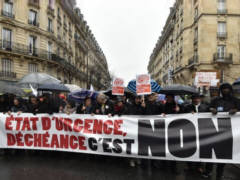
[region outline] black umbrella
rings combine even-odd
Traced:
[[[240,78],[239,78],[232,84],[235,85],[240,85]]]
[[[65,92],[70,92],[68,88],[63,84],[43,84],[42,86],[41,84],[37,90],[40,91],[50,91]]]
[[[4,82],[0,82],[0,93],[7,94],[7,93],[9,94],[13,94],[19,96],[23,96],[27,94],[18,86],[9,84],[8,84]]]
[[[198,94],[198,90],[197,92],[196,88],[189,86],[177,84],[173,85],[171,85],[163,87],[160,91],[159,93],[161,94],[165,94],[180,95]]]

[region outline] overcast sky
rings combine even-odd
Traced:
[[[118,77],[124,78],[126,84],[130,80],[135,78],[137,74],[147,73],[147,67],[150,56],[160,35],[170,11],[170,8],[173,4],[175,0],[77,0],[77,4],[83,14],[85,19],[90,27],[104,53],[107,59],[109,67],[111,72]]]

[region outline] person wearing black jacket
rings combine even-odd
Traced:
[[[9,113],[13,112],[14,113],[18,113],[27,112],[27,108],[23,103],[21,98],[19,98],[15,97],[13,101],[13,105],[10,107],[9,112]]]
[[[176,114],[181,113],[183,112],[181,107],[176,103],[174,98],[175,96],[171,94],[167,94],[166,97],[166,102],[164,106],[164,114]],[[177,167],[177,162],[175,161],[171,161],[170,163],[170,167],[173,173],[177,175],[180,173]],[[163,163],[163,168],[167,167],[166,166],[166,160],[164,164]]]
[[[90,97],[86,97],[83,104],[80,104],[77,108],[76,113],[79,114],[92,114],[93,110],[93,108],[92,101]]]
[[[144,114],[147,115],[162,115],[160,114],[164,113],[164,107],[160,104],[156,102],[156,97],[155,93],[152,94],[147,97],[147,98],[145,110]]]
[[[234,97],[233,93],[233,89],[231,85],[228,83],[224,83],[220,86],[219,90],[219,94],[220,96],[212,100],[210,104],[210,111],[211,111],[213,115],[215,115],[219,112],[227,112],[230,114],[228,115],[233,115],[240,110],[240,104],[238,99]],[[213,165],[215,165],[211,163],[207,163],[205,168],[205,172],[202,175],[202,177],[207,178],[209,178],[211,175],[213,169]],[[223,178],[225,164],[217,164],[217,170],[216,179],[219,180]]]
[[[7,101],[6,96],[2,95],[0,97],[0,112],[3,113],[7,112],[8,108],[8,104]]]
[[[193,95],[192,98],[192,103],[188,105],[185,106],[184,111],[186,113],[197,113],[210,112],[209,107],[210,106],[202,102],[202,99],[200,95],[196,94],[197,95]]]
[[[50,102],[50,98],[48,94],[44,94],[43,96],[39,98],[39,108],[37,113],[45,113],[52,114],[53,112],[52,106]]]
[[[37,98],[38,97],[32,96],[29,98],[28,108],[28,112],[33,114],[37,114],[39,111],[39,102]]]
[[[92,114],[105,115],[112,116],[113,114],[113,106],[112,101],[111,103],[109,99],[107,99],[107,97],[103,94],[99,94],[97,97],[96,101],[97,101],[93,108]]]
[[[200,94],[195,94],[197,95],[192,95],[192,103],[188,105],[186,105],[185,109],[184,107],[184,112],[187,113],[200,113],[209,112],[209,106],[206,104],[202,102],[202,98]],[[203,171],[202,165],[203,164],[199,163],[190,162],[186,164],[188,164],[188,169],[186,169],[190,172],[194,172],[195,171],[199,173],[202,173]]]
[[[128,106],[128,114],[131,115],[143,115],[145,114],[144,109],[145,108],[141,105],[143,104],[141,100],[141,97],[139,96],[135,96],[134,101],[133,103]]]

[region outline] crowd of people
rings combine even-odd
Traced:
[[[13,95],[4,95],[0,96],[0,112],[11,114],[12,113],[31,113],[35,114],[42,113],[47,113],[51,114],[56,113],[77,114],[108,115],[109,117],[113,116],[130,115],[161,115],[185,113],[190,113],[211,112],[214,116],[219,112],[229,112],[230,115],[233,115],[239,111],[240,111],[240,100],[233,96],[233,89],[231,85],[227,83],[220,85],[218,97],[214,97],[210,102],[205,101],[204,95],[196,94],[191,96],[191,102],[186,102],[179,104],[175,101],[174,94],[167,94],[165,101],[157,102],[157,94],[153,93],[144,98],[141,96],[134,96],[131,100],[125,96],[120,96],[112,99],[103,94],[99,94],[95,100],[91,99],[91,97],[86,97],[83,103],[77,104],[74,102],[67,99],[66,96],[57,94],[53,95],[45,94],[39,97],[31,96],[28,100],[17,97]],[[203,164],[201,163],[188,163],[188,170],[201,173],[202,177],[207,178],[211,176],[214,164],[210,163]],[[164,168],[169,166],[173,173],[178,173],[177,162],[173,161],[169,163],[166,161],[151,161],[152,165]],[[217,179],[222,178],[224,171],[224,164],[217,164]],[[130,163],[131,167],[136,165],[138,161],[131,159]],[[142,165],[146,164],[146,160],[141,160]]]

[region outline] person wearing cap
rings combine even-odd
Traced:
[[[206,112],[210,112],[209,110],[209,106],[206,104],[202,102],[202,96],[199,94],[194,94],[196,95],[192,95],[191,100],[192,98],[192,103],[188,105],[184,108],[184,112],[187,113],[195,113]]]
[[[93,108],[92,101],[90,97],[86,97],[83,104],[80,104],[77,108],[76,113],[79,114],[92,114],[93,110]]]
[[[184,112],[187,113],[197,113],[210,112],[209,110],[209,106],[201,101],[203,100],[202,95],[198,94],[194,94],[196,95],[192,95],[191,100],[192,98],[192,103],[188,105],[186,105],[185,109],[184,107]],[[187,162],[188,168],[189,169],[185,169],[190,172],[194,172],[203,173],[203,171],[202,164],[200,163],[189,162],[188,164]]]
[[[213,115],[215,115],[220,112],[227,112],[230,114],[228,115],[233,115],[237,113],[240,110],[239,105],[240,104],[238,99],[234,97],[233,93],[233,89],[231,85],[228,83],[222,83],[219,89],[219,97],[216,98],[211,101],[210,106],[210,111],[211,111]],[[207,163],[205,168],[205,172],[202,175],[203,178],[208,178],[212,175],[213,165],[215,164],[209,163]],[[225,164],[217,164],[217,170],[216,179],[219,180],[223,178]]]

